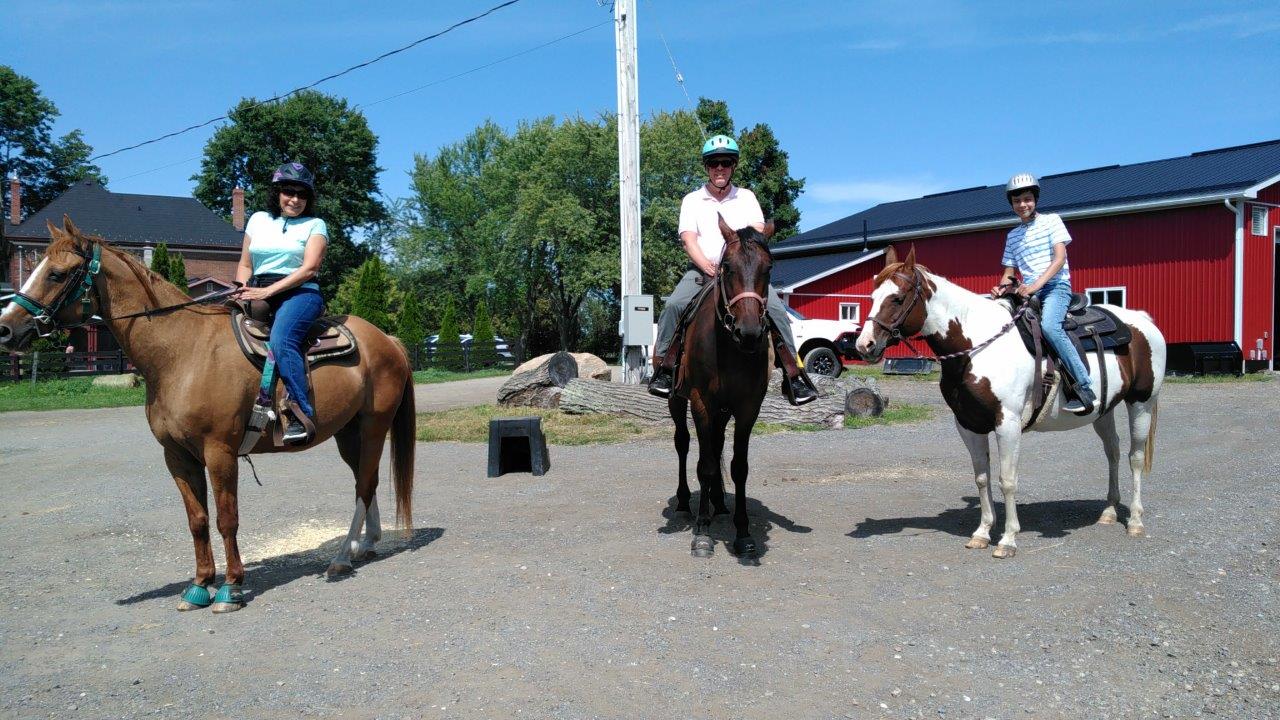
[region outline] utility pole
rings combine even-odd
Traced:
[[[643,345],[652,345],[652,299],[636,301],[642,291],[639,174],[639,123],[637,69],[636,0],[615,0],[615,35],[617,55],[618,138],[621,254],[622,336],[622,362],[624,382],[635,384],[641,381],[645,364]],[[649,318],[646,329],[644,319],[646,311]]]

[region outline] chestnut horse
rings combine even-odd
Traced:
[[[237,453],[262,375],[236,345],[227,307],[189,306],[139,317],[140,313],[190,302],[186,295],[127,254],[97,237],[84,235],[65,216],[62,230],[49,223],[52,241],[43,259],[0,316],[0,350],[22,351],[38,335],[89,322],[99,314],[146,382],[146,416],[185,505],[196,556],[195,578],[179,603],[180,611],[212,605],[215,612],[239,610],[245,601],[240,587],[245,576],[238,546]],[[353,562],[369,555],[381,534],[377,501],[378,469],[386,438],[390,432],[397,521],[404,528],[410,527],[415,444],[415,416],[411,368],[403,345],[360,318],[349,316],[345,322],[358,340],[358,355],[313,368],[316,436],[305,448],[275,448],[266,432],[252,451],[258,453],[303,449],[334,437],[342,458],[355,474],[355,510],[347,537],[327,569],[330,576],[351,571]],[[208,589],[216,573],[210,542],[206,473],[217,507],[217,525],[226,550],[225,583],[212,598]]]
[[[690,513],[686,465],[690,438],[685,413],[691,405],[699,444],[699,456],[696,471],[701,490],[691,550],[694,557],[711,557],[715,544],[709,533],[711,503],[717,514],[726,513],[721,460],[728,420],[735,419],[734,450],[730,471],[735,487],[734,525],[737,530],[732,552],[746,559],[757,555],[757,546],[749,531],[746,490],[749,440],[766,392],[769,378],[769,327],[765,316],[772,259],[766,244],[774,225],[768,222],[763,233],[749,227],[734,232],[721,217],[718,224],[726,245],[715,277],[684,332],[684,351],[677,371],[677,386],[667,402],[675,427],[674,441],[678,456],[679,473],[676,513]]]
[[[914,247],[903,262],[898,262],[892,246],[886,254],[886,268],[876,277],[869,320],[855,344],[866,361],[877,362],[888,345],[919,333],[941,360],[941,393],[955,415],[957,428],[970,454],[981,505],[981,521],[965,547],[981,549],[989,546],[994,514],[990,488],[989,436],[994,433],[1000,457],[999,480],[1005,500],[1005,531],[992,555],[997,558],[1014,557],[1019,526],[1016,507],[1017,469],[1020,441],[1033,399],[1033,383],[1037,383],[1035,361],[1012,326],[1009,305],[962,288],[916,264]],[[1133,332],[1130,344],[1105,352],[1101,368],[1092,352],[1087,358],[1093,386],[1107,389],[1096,408],[1083,416],[1061,409],[1066,403],[1062,392],[1046,399],[1046,405],[1030,429],[1042,431],[1071,430],[1091,423],[1102,440],[1109,467],[1108,501],[1097,522],[1111,525],[1118,519],[1120,443],[1113,410],[1123,401],[1127,407],[1131,440],[1129,458],[1134,487],[1127,527],[1129,536],[1144,535],[1141,484],[1151,468],[1159,393],[1163,382],[1166,346],[1164,337],[1147,313],[1106,305]]]

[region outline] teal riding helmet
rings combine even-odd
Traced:
[[[738,143],[732,138],[725,135],[715,135],[707,140],[703,145],[701,154],[703,158],[715,155],[729,155],[734,157],[738,157],[740,153]]]

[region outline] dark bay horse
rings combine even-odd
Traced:
[[[38,334],[80,324],[99,314],[146,381],[146,417],[184,502],[195,549],[196,573],[178,608],[184,610],[212,605],[216,613],[241,609],[244,571],[238,547],[238,452],[261,376],[236,345],[226,307],[192,306],[144,317],[113,318],[182,303],[190,298],[128,254],[80,231],[65,217],[62,230],[49,224],[52,241],[43,259],[0,317],[0,350],[23,351]],[[358,340],[358,355],[313,368],[316,434],[310,448],[333,436],[343,459],[355,474],[355,509],[348,535],[327,570],[331,575],[349,572],[354,561],[369,555],[382,534],[376,496],[379,464],[386,439],[390,433],[397,522],[407,529],[411,524],[415,431],[414,397],[409,359],[402,344],[361,319],[350,315],[345,322]],[[208,485],[212,485],[217,511],[217,525],[226,550],[225,584],[210,598],[215,572],[209,529]],[[275,448],[266,432],[252,452],[305,449],[296,447]]]
[[[668,400],[670,414],[675,423],[675,442],[679,466],[676,513],[688,513],[691,494],[687,481],[687,459],[690,437],[686,422],[687,409],[691,407],[700,446],[696,471],[701,490],[691,550],[693,557],[711,557],[715,544],[709,533],[712,503],[717,514],[726,513],[721,462],[728,419],[735,420],[733,456],[730,471],[735,487],[734,524],[737,532],[732,551],[744,559],[757,555],[756,543],[750,534],[746,492],[749,440],[769,383],[769,330],[765,314],[772,258],[766,244],[775,227],[768,222],[763,233],[749,227],[734,232],[721,217],[718,224],[726,246],[708,296],[698,305],[685,331],[684,351],[678,367],[676,388]]]
[[[940,390],[955,415],[956,426],[970,454],[981,507],[981,520],[966,547],[979,550],[989,546],[994,514],[990,485],[990,436],[995,436],[1000,463],[999,479],[1005,502],[1005,522],[1002,536],[992,555],[997,558],[1014,557],[1019,526],[1015,499],[1020,442],[1024,431],[1066,431],[1091,424],[1102,441],[1109,466],[1109,484],[1106,505],[1097,522],[1114,525],[1120,500],[1119,485],[1120,442],[1114,410],[1122,403],[1127,406],[1130,440],[1129,463],[1133,478],[1133,493],[1127,528],[1129,536],[1143,536],[1142,480],[1151,471],[1158,404],[1165,368],[1166,344],[1162,334],[1147,313],[1108,305],[1104,306],[1133,332],[1130,344],[1105,352],[1101,364],[1092,352],[1087,361],[1094,387],[1106,388],[1095,411],[1082,415],[1064,410],[1065,397],[1061,389],[1047,401],[1037,420],[1032,406],[1034,383],[1039,383],[1034,359],[1015,330],[1009,330],[1011,315],[1009,305],[960,287],[916,264],[914,247],[902,263],[892,248],[888,248],[885,269],[875,279],[870,316],[855,345],[866,361],[876,362],[898,337],[922,336],[937,356],[952,355],[942,360]]]

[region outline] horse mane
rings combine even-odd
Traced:
[[[96,243],[105,251],[123,261],[142,286],[151,305],[159,307],[162,303],[155,291],[155,283],[159,281],[172,285],[167,279],[143,265],[141,261],[129,252],[116,247],[101,237],[82,233],[79,238]],[[68,234],[63,237],[55,238],[46,251],[47,255],[57,252],[82,253],[73,236]],[[187,309],[209,311],[215,314],[229,314],[230,310],[226,305],[191,306]]]
[[[898,262],[887,265],[875,278],[873,283],[873,287],[877,287],[887,279],[897,273],[901,271],[906,264],[905,262]],[[930,270],[922,264],[916,263],[915,267],[927,274],[932,274]]]
[[[740,241],[745,242],[752,242],[756,243],[766,251],[770,258],[772,258],[772,254],[768,244],[768,237],[752,226],[748,226],[735,231]]]

